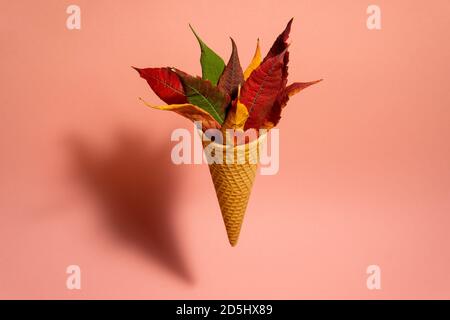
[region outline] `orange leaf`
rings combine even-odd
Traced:
[[[222,126],[222,130],[224,133],[226,129],[231,129],[243,131],[245,124],[246,121],[249,115],[248,111],[246,107],[243,103],[242,104],[238,98],[232,105],[229,110],[225,121],[223,125]]]

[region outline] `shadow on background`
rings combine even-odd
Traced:
[[[79,139],[71,139],[70,146],[75,164],[76,174],[100,202],[104,209],[106,221],[113,231],[122,239],[136,246],[153,259],[187,282],[191,283],[192,279],[182,255],[174,228],[174,212],[171,206],[175,200],[177,191],[174,171],[170,161],[170,148],[169,144],[162,146],[154,145],[145,137],[139,134],[122,131],[114,137],[114,143],[111,150],[99,152],[91,145]]]

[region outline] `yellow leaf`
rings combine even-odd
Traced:
[[[204,130],[212,128],[219,129],[220,125],[209,113],[202,109],[197,106],[190,104],[176,104],[157,106],[152,105],[148,103],[141,98],[139,99],[147,106],[156,109],[161,110],[172,111],[183,116],[184,117],[189,119],[194,122],[199,121],[201,122]]]
[[[247,80],[251,73],[260,65],[261,61],[262,61],[260,48],[259,43],[259,38],[257,41],[257,45],[253,58],[251,62],[247,68],[244,73],[244,80]]]
[[[236,104],[231,106],[225,121],[223,125],[222,126],[222,130],[224,133],[226,129],[243,130],[245,125],[245,123],[248,117],[248,111],[244,104],[243,104],[238,100]]]
[[[238,100],[236,106],[234,124],[234,129],[239,130],[243,130],[245,125],[245,123],[249,115],[248,111],[245,105]]]
[[[248,111],[245,105],[239,101],[240,91],[240,85],[238,91],[238,96],[236,104],[232,104],[227,114],[225,121],[222,126],[222,132],[226,133],[226,129],[233,129],[237,131],[243,131],[246,121],[249,115]]]
[[[231,106],[228,112],[226,119],[221,128],[222,133],[225,138],[226,144],[237,144],[238,138],[242,133],[243,135],[245,123],[249,115],[248,111],[245,105],[239,101],[239,98],[236,103]],[[234,131],[231,136],[227,133],[227,129],[233,129]]]

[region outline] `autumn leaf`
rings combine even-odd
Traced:
[[[239,86],[244,82],[244,78],[242,68],[240,64],[237,48],[234,40],[230,37],[232,44],[232,52],[229,60],[222,74],[218,83],[218,87],[230,95],[231,99],[235,97]]]
[[[172,111],[183,116],[184,117],[194,122],[196,121],[200,121],[204,130],[213,128],[218,129],[220,128],[220,124],[208,113],[202,109],[194,105],[190,104],[177,104],[158,106],[154,106],[148,103],[141,98],[139,99],[147,106],[156,109],[161,110]]]
[[[259,43],[259,39],[257,39],[257,46],[253,57],[252,60],[249,65],[246,69],[244,73],[244,80],[247,80],[252,72],[260,65],[262,60],[261,56],[261,52]]]
[[[229,110],[225,121],[221,128],[222,133],[225,138],[225,143],[231,145],[236,145],[240,144],[245,143],[245,135],[244,130],[245,124],[249,114],[247,109],[245,105],[240,102],[239,98],[237,98],[236,98],[233,103]],[[232,129],[232,135],[226,130]],[[239,92],[237,96],[239,97]]]
[[[272,57],[274,57],[280,54],[286,50],[288,46],[287,40],[288,40],[293,20],[293,18],[291,18],[284,30],[277,38],[266,56],[263,61],[264,61]]]
[[[293,18],[292,18],[283,31],[277,38],[263,61],[264,61],[285,51],[285,54],[283,60],[281,89],[276,98],[271,109],[270,109],[262,123],[262,128],[269,129],[277,125],[281,117],[281,111],[286,105],[291,95],[317,82],[305,83],[295,83],[286,88],[288,73],[289,52],[287,50],[289,46],[287,42],[291,29]]]
[[[241,102],[248,108],[249,116],[245,124],[245,130],[252,128],[259,129],[275,101],[281,89],[283,78],[283,63],[285,52],[282,53],[263,62],[258,68],[253,71],[242,87],[240,98]]]
[[[222,133],[225,138],[226,144],[237,145],[244,142],[244,131],[245,123],[248,117],[248,112],[246,106],[240,102],[237,98],[230,108],[228,112],[227,117],[224,123],[221,128]],[[231,135],[227,132],[228,128],[233,130]]]
[[[320,79],[318,80],[307,82],[297,82],[293,83],[286,88],[285,90],[289,98],[306,88],[317,83],[321,82],[324,79]]]
[[[165,102],[169,104],[179,104],[186,103],[187,101],[182,84],[177,74],[169,68],[149,68],[141,69],[133,67],[140,75],[144,79],[145,79],[154,92]]]
[[[284,56],[284,59],[282,88],[285,88],[287,83],[288,71],[289,53],[287,50],[289,46],[287,42],[291,29],[293,18],[288,22],[288,23],[283,31],[277,38],[266,56],[263,61],[263,62],[270,58],[278,55],[282,53],[282,52],[286,52]]]
[[[205,80],[209,80],[213,85],[217,85],[217,83],[225,67],[225,64],[222,58],[216,54],[213,50],[208,47],[197,34],[191,25],[189,25],[191,29],[198,41],[200,46],[201,52],[200,62],[202,69],[202,78]]]
[[[226,108],[230,101],[229,95],[217,87],[212,85],[210,81],[202,79],[198,77],[194,77],[176,70],[177,73],[182,83],[189,103],[197,106],[209,113],[220,125],[225,121]]]
[[[239,130],[243,131],[246,121],[249,115],[248,111],[246,107],[239,99],[239,92],[237,97],[230,108],[227,113],[226,119],[222,126],[222,132],[226,132],[226,129],[230,129]],[[240,91],[240,88],[237,90]]]
[[[308,82],[297,82],[290,85],[280,92],[277,97],[272,108],[263,122],[262,128],[266,129],[270,129],[278,124],[279,120],[281,119],[281,115],[282,109],[286,106],[289,99],[291,97],[306,88],[323,80],[322,79],[314,81]]]

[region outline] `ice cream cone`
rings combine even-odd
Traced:
[[[215,189],[230,244],[234,246],[237,244],[246,209],[256,174],[259,158],[258,146],[267,136],[263,135],[257,139],[244,145],[238,146],[231,146],[219,144],[212,142],[203,142],[205,150],[208,145],[213,144],[215,151],[224,156],[223,163],[210,163],[209,168],[211,176]],[[208,152],[205,152],[206,157],[208,158]],[[228,158],[226,155],[228,151]]]

